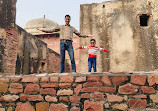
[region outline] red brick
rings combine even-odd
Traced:
[[[66,88],[71,87],[71,83],[60,83],[59,86],[61,88]]]
[[[48,87],[58,87],[58,83],[41,83],[41,85],[40,83],[41,87],[47,88]]]
[[[96,87],[87,87],[89,88],[84,88],[80,91],[83,92],[98,92],[98,88]]]
[[[84,102],[84,111],[103,111],[103,105],[99,102],[92,102],[87,100],[85,101]]]
[[[78,84],[76,87],[75,89],[74,87],[74,91],[77,96],[80,92],[82,88],[82,84]]]
[[[113,85],[117,85],[122,83],[128,80],[127,76],[115,76],[111,78],[112,80]]]
[[[98,76],[88,76],[88,81],[100,81],[100,77]]]
[[[50,77],[50,82],[58,82],[58,77]]]
[[[83,87],[91,87],[98,86],[102,86],[102,83],[100,82],[87,82],[83,84]]]
[[[90,94],[86,93],[82,94],[81,93],[81,98],[90,98]]]
[[[112,93],[116,92],[116,88],[110,87],[100,87],[100,91],[103,92],[108,93]]]
[[[112,84],[108,76],[103,76],[101,80],[103,83],[109,86],[112,86]]]
[[[73,77],[71,76],[67,76],[63,77],[60,77],[60,82],[73,82]]]
[[[150,94],[155,93],[155,89],[152,87],[142,86],[141,89],[143,92],[144,93]]]
[[[15,111],[35,111],[35,110],[31,104],[27,102],[28,103],[17,103],[17,105]]]
[[[68,102],[69,101],[67,97],[61,97],[60,96],[59,101],[63,102],[61,101],[65,102]]]
[[[26,89],[25,87],[24,93],[31,94],[37,94],[39,91],[39,85],[37,84],[27,84]]]
[[[144,99],[129,99],[128,103],[129,101],[129,107],[132,108],[146,108],[147,104],[146,100]]]
[[[131,76],[131,81],[130,82],[134,84],[143,85],[145,85],[146,81],[146,76],[142,75],[133,75],[135,76]]]
[[[76,103],[80,103],[80,97],[76,96],[70,96],[69,100],[70,98],[70,102]]]
[[[142,94],[140,95],[136,95],[132,97],[136,98],[145,98],[146,100],[147,96]]]
[[[21,82],[30,82],[35,83],[39,82],[39,78],[23,78]]]
[[[22,101],[26,101],[28,96],[24,94],[21,94],[20,97],[21,102]]]
[[[95,92],[92,97],[94,100],[104,100],[104,94],[97,92]]]
[[[60,103],[61,104],[51,104],[50,106],[50,110],[48,111],[68,111],[68,106],[64,104]]]
[[[41,80],[41,82],[49,82],[49,78],[47,77],[42,77]]]
[[[28,95],[28,101],[43,101],[43,97],[40,95]]]
[[[56,95],[56,90],[54,88],[50,88],[42,89],[41,87],[40,92],[40,94],[45,94]]]
[[[133,85],[129,83],[121,86],[119,86],[118,92],[121,94],[134,94],[138,92],[138,87]]]

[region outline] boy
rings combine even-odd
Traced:
[[[79,47],[75,50],[80,49],[88,49],[89,58],[88,59],[88,72],[91,72],[92,65],[93,67],[94,72],[97,72],[96,65],[96,59],[98,52],[98,50],[101,50],[107,52],[107,50],[102,48],[97,47],[95,46],[96,42],[96,40],[95,39],[91,39],[90,42],[91,46],[85,46]]]

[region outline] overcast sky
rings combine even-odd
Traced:
[[[44,16],[45,15],[47,19],[48,19],[52,20],[56,22],[60,25],[64,24],[64,16],[67,14],[71,15],[71,22],[70,24],[76,28],[78,30],[79,30],[80,14],[80,4],[95,3],[101,3],[105,1],[111,1],[109,0],[17,0],[17,12],[16,23],[23,28],[28,21],[34,19],[39,18],[43,18]]]

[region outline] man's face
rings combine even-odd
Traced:
[[[67,16],[65,19],[66,26],[67,25],[69,25],[71,18]]]
[[[94,42],[96,41],[90,41],[91,46],[94,47],[96,43]]]

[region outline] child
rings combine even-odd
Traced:
[[[88,72],[91,72],[91,69],[93,65],[93,69],[95,73],[97,71],[96,66],[96,59],[98,52],[98,50],[101,50],[106,52],[108,51],[102,48],[97,47],[95,46],[96,42],[95,39],[92,39],[90,40],[91,46],[85,46],[79,47],[75,50],[80,49],[88,49],[89,58],[88,59]]]

